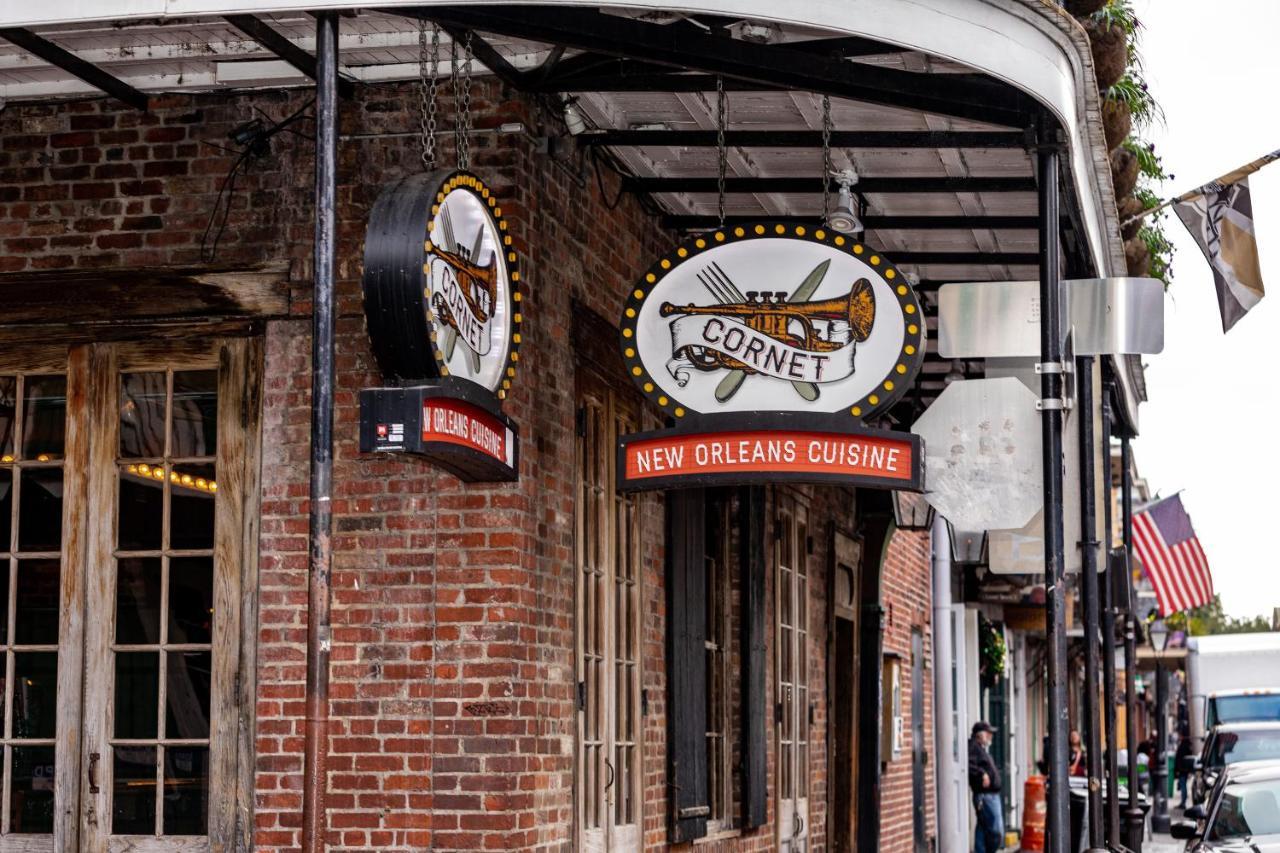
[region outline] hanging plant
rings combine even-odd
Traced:
[[[1003,676],[1006,670],[1007,649],[1003,633],[999,626],[979,615],[979,636],[980,668],[982,677],[994,679]]]

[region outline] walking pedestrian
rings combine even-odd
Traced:
[[[1191,740],[1185,729],[1179,732],[1179,739],[1175,756],[1175,773],[1180,799],[1179,808],[1185,810],[1187,806],[1188,784],[1189,773],[1187,765],[1193,754]]]
[[[1003,809],[1000,794],[1002,782],[1001,775],[989,751],[995,729],[986,721],[978,721],[973,727],[969,744],[968,773],[977,819],[974,847],[974,853],[995,853],[1003,847],[1004,826]]]

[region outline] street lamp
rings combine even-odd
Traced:
[[[952,527],[950,536],[953,563],[960,565],[980,565],[986,562],[988,538],[986,531],[962,531]]]
[[[930,529],[932,525],[934,510],[922,493],[896,490],[892,493],[895,522],[897,529],[917,531]]]
[[[1162,668],[1162,660],[1169,637],[1168,627],[1163,619],[1158,618],[1150,625],[1147,633],[1155,657],[1155,690],[1156,742],[1152,759],[1153,806],[1151,823],[1153,832],[1168,833],[1170,825],[1167,785],[1168,772],[1167,735],[1167,687],[1165,675]]]

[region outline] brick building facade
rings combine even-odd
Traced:
[[[677,237],[664,231],[606,165],[573,146],[539,102],[486,79],[472,104],[480,129],[520,121],[527,131],[477,135],[472,168],[498,187],[525,273],[524,334],[517,382],[504,407],[522,431],[521,480],[505,485],[467,485],[417,460],[359,454],[357,391],[382,382],[369,349],[360,297],[362,243],[370,206],[383,184],[420,167],[416,139],[399,134],[416,127],[416,90],[404,85],[367,86],[342,104],[338,202],[338,318],[329,842],[333,851],[568,850],[584,845],[580,691],[581,579],[577,571],[585,375],[640,426],[657,424],[657,414],[643,408],[599,330],[615,323],[630,284]],[[245,505],[251,549],[241,616],[247,625],[241,690],[238,778],[252,780],[238,795],[234,836],[262,853],[295,850],[299,842],[305,682],[312,154],[307,120],[272,138],[270,152],[248,159],[233,187],[223,181],[241,155],[224,147],[232,130],[262,115],[277,122],[309,106],[306,91],[164,96],[143,113],[102,100],[8,106],[0,115],[0,271],[18,279],[46,273],[203,267],[221,269],[286,265],[287,310],[255,317],[67,326],[64,350],[90,341],[241,336],[250,340],[248,370],[262,373],[259,483]],[[876,595],[851,599],[858,618],[881,618],[883,651],[900,662],[902,738],[895,756],[885,755],[879,806],[882,850],[913,850],[913,815],[921,810],[926,842],[934,836],[932,761],[912,775],[932,741],[929,534],[902,531],[888,538]],[[832,667],[836,529],[860,538],[868,526],[863,494],[825,487],[767,491],[766,518],[798,498],[813,545],[795,545],[807,568],[805,659],[808,695],[808,806],[801,828],[811,850],[837,849],[830,813],[847,814],[828,772],[833,754],[830,699],[838,683],[862,675]],[[634,779],[629,804],[644,849],[666,849],[669,836],[667,609],[663,495],[637,497],[630,519],[638,550],[638,684]],[[697,846],[714,851],[778,850],[778,729],[769,713],[767,811],[762,825],[743,829],[738,746],[742,708],[734,677],[744,656],[737,644],[739,576],[725,575],[726,750],[722,831]],[[777,706],[777,543],[768,544],[766,708]],[[858,699],[860,728],[880,718],[878,696]],[[923,690],[912,691],[912,666],[924,667]],[[918,728],[911,725],[916,702],[924,703]],[[622,800],[605,798],[616,818]]]

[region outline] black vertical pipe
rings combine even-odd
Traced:
[[[1169,833],[1170,819],[1168,808],[1168,757],[1167,674],[1162,665],[1161,656],[1157,655],[1155,665],[1156,740],[1154,754],[1151,758],[1151,770],[1153,794],[1152,823],[1153,833]]]
[[[1093,357],[1083,356],[1076,359],[1076,365],[1081,483],[1080,495],[1081,505],[1080,519],[1082,559],[1082,607],[1084,615],[1085,679],[1083,690],[1084,712],[1083,732],[1088,778],[1088,837],[1090,849],[1100,849],[1104,846],[1101,783],[1102,776],[1101,741],[1099,729],[1099,605],[1098,556],[1096,494],[1095,461],[1097,452],[1093,419],[1094,404]]]
[[[1068,853],[1070,839],[1067,774],[1067,743],[1068,707],[1065,677],[1067,673],[1065,622],[1063,487],[1063,410],[1064,304],[1060,263],[1059,142],[1056,133],[1042,138],[1038,153],[1039,244],[1042,422],[1046,597],[1046,623],[1048,630],[1048,692],[1049,786],[1047,794],[1047,853]]]
[[[1118,770],[1116,702],[1117,692],[1115,663],[1116,651],[1114,584],[1115,563],[1111,558],[1111,547],[1114,540],[1112,503],[1111,454],[1111,429],[1112,419],[1110,381],[1104,385],[1102,396],[1102,437],[1101,444],[1104,460],[1104,534],[1106,545],[1106,581],[1102,587],[1102,649],[1103,715],[1106,743],[1106,843],[1113,848],[1120,844],[1120,808],[1118,790]]]
[[[322,853],[324,847],[329,708],[330,604],[334,382],[334,277],[336,246],[337,82],[338,17],[332,12],[317,13],[316,74],[315,220],[312,355],[308,605],[306,719],[304,750],[302,850],[306,853]]]
[[[1125,845],[1134,853],[1141,853],[1144,831],[1142,811],[1138,800],[1140,784],[1137,759],[1137,747],[1139,740],[1136,686],[1136,620],[1134,612],[1135,596],[1132,583],[1132,464],[1130,439],[1126,434],[1121,441],[1122,487],[1122,504],[1125,584],[1127,599],[1124,616],[1125,636],[1124,641],[1126,721],[1126,737],[1128,796],[1125,813],[1126,835]]]

